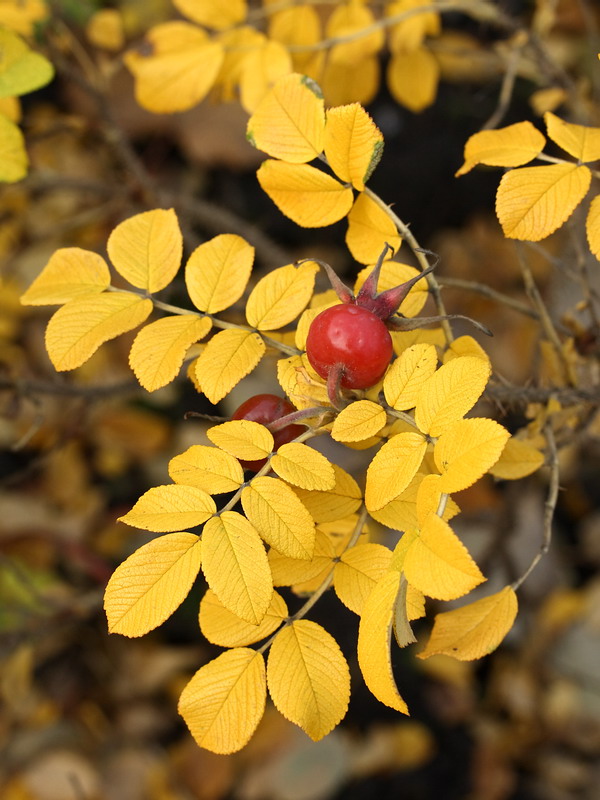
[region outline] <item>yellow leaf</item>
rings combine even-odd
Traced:
[[[390,565],[390,569],[400,572],[404,571],[404,562],[408,551],[418,537],[418,530],[415,530],[404,533],[401,537],[393,551]]]
[[[419,274],[418,270],[411,266],[390,260],[383,261],[377,289],[381,292],[394,287],[413,278]],[[423,307],[428,297],[428,286],[425,278],[416,282],[411,289],[399,308],[400,313],[407,317],[412,317],[417,315]],[[359,290],[372,269],[370,265],[358,273],[354,288],[356,294]]]
[[[545,112],[544,119],[547,129],[548,136],[564,150],[581,162],[591,162],[600,159],[600,128],[578,125],[566,122],[550,112]]]
[[[26,176],[29,163],[24,138],[19,128],[3,114],[0,114],[0,181],[10,183],[19,181]]]
[[[257,109],[279,79],[293,72],[292,59],[286,48],[280,42],[269,40],[264,40],[261,45],[252,49],[248,54],[243,63],[243,69],[240,80],[240,102],[245,111],[251,114]]]
[[[337,465],[333,464],[336,482],[334,488],[326,491],[313,491],[296,488],[295,492],[309,512],[316,523],[334,522],[343,519],[357,510],[362,503],[362,495],[358,484],[347,472]]]
[[[124,62],[135,77],[135,96],[141,106],[156,113],[170,113],[190,109],[204,99],[214,84],[224,58],[224,49],[222,43],[211,39],[205,31],[195,25],[180,21],[169,21],[151,28],[146,35],[146,42],[139,49],[126,52]]]
[[[205,523],[216,511],[216,506],[211,496],[202,490],[191,486],[168,484],[151,488],[140,497],[131,510],[118,520],[132,526],[158,532],[179,530],[183,528],[190,528]]]
[[[96,253],[76,247],[61,248],[54,252],[40,274],[21,297],[21,304],[28,305],[62,304],[81,296],[103,292],[110,284],[110,272],[104,259]]]
[[[219,600],[212,590],[208,589],[204,595],[200,604],[199,623],[202,633],[209,642],[224,647],[242,647],[265,639],[275,631],[288,616],[288,611],[285,601],[277,592],[273,592],[270,605],[262,621],[259,625],[250,624],[242,620],[226,608]]]
[[[464,661],[480,658],[494,651],[512,627],[518,608],[517,596],[511,586],[507,586],[499,592],[459,608],[436,615],[431,636],[424,650],[416,655],[420,658],[426,658],[438,654],[445,654]]]
[[[44,0],[3,0],[0,4],[0,26],[7,28],[25,36],[30,36],[34,34],[34,24],[42,21],[47,18],[49,14],[49,10]]]
[[[474,356],[489,361],[489,357],[478,342],[474,338],[469,335],[464,335],[452,341],[449,347],[443,355],[443,364],[459,356]]]
[[[353,197],[352,189],[343,185],[339,181],[316,168],[306,164],[296,164],[272,160],[265,160],[257,172],[257,177],[262,188],[283,214],[302,227],[322,227],[333,224],[344,217],[352,207]]]
[[[350,183],[359,191],[363,191],[368,180],[379,161],[383,151],[383,136],[369,115],[359,103],[349,104],[327,110],[324,143],[325,155],[329,164],[336,175],[345,182]]]
[[[504,233],[506,237],[523,240],[538,241],[548,236],[560,227],[569,217],[588,191],[591,179],[590,170],[586,167],[573,164],[555,164],[548,166],[527,167],[509,171],[502,178],[496,195],[496,212]]]
[[[427,517],[419,534],[411,544],[404,559],[403,569],[408,581],[426,595],[433,598],[443,600],[452,600],[464,595],[485,580],[479,569],[462,543],[447,523],[434,513]]]
[[[365,502],[369,512],[381,509],[388,503],[395,498],[407,487],[414,477],[420,466],[427,447],[427,440],[418,432],[407,432],[398,434],[385,443],[372,460],[367,470],[366,479]]]
[[[510,436],[506,429],[493,420],[485,418],[472,418],[460,420],[447,427],[437,440],[434,449],[434,460],[441,473],[440,488],[442,492],[451,493],[463,490],[472,485],[496,463]]]
[[[236,25],[244,21],[247,13],[247,0],[229,0],[225,3],[216,3],[212,0],[173,0],[173,4],[184,16],[201,25],[217,30],[223,30]]]
[[[331,435],[334,440],[342,442],[357,442],[368,439],[378,433],[387,423],[387,416],[384,409],[377,403],[366,400],[360,400],[349,405],[340,412],[335,419],[331,431]]]
[[[348,230],[346,236],[346,243],[353,257],[362,264],[374,263],[382,251],[386,242],[395,250],[399,248],[402,240],[392,220],[368,195],[360,193],[348,215]]]
[[[424,12],[413,15],[389,27],[389,48],[392,53],[409,52],[419,48],[427,35],[435,36],[440,33],[440,17],[436,12]],[[427,0],[396,0],[387,4],[385,8],[385,17],[391,17],[425,6],[430,5]]]
[[[419,471],[403,492],[398,495],[379,510],[370,512],[371,516],[382,524],[396,530],[413,532],[417,530],[420,524],[417,512],[417,499],[424,501],[423,497],[418,497],[422,492],[423,482],[431,488],[430,479],[440,476],[426,475]],[[446,501],[446,506],[443,517],[446,521],[459,514],[459,508],[451,497]],[[428,510],[437,510],[437,503],[434,508]]]
[[[128,218],[114,229],[107,242],[107,250],[110,258],[117,271],[132,285],[152,293],[161,290],[171,283],[180,267],[183,245],[182,236],[174,210],[155,209]]]
[[[358,102],[365,106],[370,104],[376,96],[380,81],[380,62],[378,56],[370,56],[354,63],[336,63],[329,58],[325,63],[320,79],[320,84],[328,107],[343,105],[353,102]]]
[[[418,394],[424,382],[434,374],[437,364],[437,354],[435,348],[429,344],[416,344],[406,349],[394,362],[384,378],[383,387],[387,403],[397,410],[407,410],[415,407]]]
[[[54,67],[44,56],[31,50],[26,42],[15,33],[0,26],[0,97],[18,96],[32,92],[50,82],[54,76]]]
[[[383,30],[377,27],[369,33],[364,33],[365,29],[371,28],[375,21],[372,11],[359,0],[351,0],[347,3],[337,4],[327,23],[326,34],[328,38],[338,38],[349,37],[349,41],[334,45],[329,54],[329,59],[332,63],[344,66],[350,66],[359,64],[367,58],[376,54],[384,45],[385,40]]]
[[[318,13],[313,6],[306,4],[301,4],[296,6],[273,13],[269,20],[268,34],[270,39],[291,47],[310,47],[317,44],[321,38],[321,21]],[[292,52],[294,71],[308,75],[311,63],[315,54],[311,52]]]
[[[416,510],[418,525],[422,527],[430,513],[436,514],[438,512],[444,491],[441,487],[441,475],[430,474],[423,477],[419,485],[416,500]],[[442,518],[447,520],[449,518],[444,512]]]
[[[210,587],[224,606],[237,616],[249,623],[257,625],[262,621],[270,604],[273,592],[273,584],[268,560],[264,545],[257,531],[245,517],[235,511],[224,511],[217,517],[213,517],[206,522],[202,536],[202,569]]]
[[[258,333],[236,329],[226,329],[213,336],[203,350],[196,364],[196,377],[204,393],[214,405],[226,396],[237,383],[254,369],[262,357],[266,349],[264,342]]]
[[[427,49],[421,48],[414,51],[394,54],[388,63],[387,72],[387,83],[391,94],[398,103],[415,113],[419,113],[432,104],[435,100],[439,78],[439,65],[434,56]]]
[[[184,452],[174,457],[169,463],[169,474],[172,480],[179,484],[196,487],[210,494],[217,494],[227,492],[236,491],[244,481],[243,470],[238,460],[233,456],[218,448],[204,445],[193,445]]]
[[[235,100],[237,96],[237,88],[244,75],[246,62],[252,55],[256,49],[261,47],[266,40],[265,35],[249,25],[226,29],[219,33],[216,38],[222,43],[225,53],[221,68],[216,79],[214,94],[217,86],[219,90],[218,99],[222,102],[230,102]]]
[[[391,638],[393,623],[395,602],[400,588],[401,573],[393,571],[385,574],[380,578],[364,603],[363,610],[360,621],[358,639],[358,661],[365,683],[373,695],[384,704],[404,714],[408,714],[408,708],[399,693],[393,675],[391,659]]]
[[[587,237],[590,249],[594,256],[600,260],[600,195],[596,195],[591,202],[586,221],[586,229]]]
[[[406,598],[406,607],[407,619],[410,621],[421,618],[425,616],[425,597],[422,592],[415,587],[409,584],[408,586]]]
[[[261,653],[247,648],[234,648],[223,653],[199,669],[185,687],[179,701],[178,709],[199,746],[217,754],[230,754],[243,748],[251,738],[263,715],[266,701],[266,679],[264,659]]]
[[[266,331],[280,328],[291,322],[304,310],[312,295],[318,265],[312,261],[296,266],[291,264],[275,269],[259,280],[248,298],[246,306],[246,317],[250,326]]]
[[[243,295],[252,269],[255,251],[242,237],[232,234],[221,234],[202,244],[193,251],[186,265],[185,272],[185,282],[191,300],[198,309],[209,314],[214,314],[231,306]]]
[[[542,152],[546,141],[544,136],[529,121],[525,121],[494,130],[484,130],[474,134],[468,139],[464,149],[464,165],[455,173],[455,177],[466,174],[479,164],[494,166],[515,167],[523,165],[529,162]]]
[[[276,635],[270,650],[267,667],[267,678],[270,695],[276,707],[282,715],[302,728],[314,742],[320,740],[336,726],[346,714],[350,695],[350,674],[345,658],[333,637],[319,625],[309,620],[299,620],[292,623]]]
[[[441,328],[427,329],[417,329],[410,331],[391,331],[391,334],[395,352],[399,355],[410,346],[422,343],[431,344],[441,349],[446,346],[446,341],[444,333]],[[423,298],[426,299],[426,294]],[[409,295],[409,299],[412,292]]]
[[[124,22],[123,17],[118,10],[106,8],[96,11],[86,24],[85,31],[87,37],[92,44],[96,47],[112,51],[118,51],[122,49],[125,43],[125,39]]]
[[[116,292],[97,295],[89,295],[71,300],[55,312],[48,324],[46,331],[46,347],[51,361],[57,371],[71,370],[84,364],[102,344],[140,325],[152,312],[153,306],[151,301],[128,292]]]
[[[159,537],[147,543],[132,554],[115,570],[107,585],[104,598],[104,606],[108,621],[109,631],[131,637],[141,636],[163,623],[178,607],[188,594],[197,576],[201,561],[201,547],[199,537],[187,532],[176,532]]]
[[[330,406],[326,386],[322,380],[313,370],[304,354],[291,357],[287,359],[278,359],[277,364],[277,376],[279,383],[285,394],[298,409],[311,408],[317,406]]]
[[[418,394],[415,409],[415,421],[421,431],[435,437],[440,435],[448,426],[462,417],[474,406],[484,389],[490,376],[490,366],[488,362],[476,357],[468,356],[460,356],[441,366],[422,386]]]
[[[207,430],[207,437],[218,447],[237,458],[250,461],[262,459],[269,455],[273,449],[274,444],[273,435],[264,425],[250,420],[233,420],[212,427]]]
[[[391,551],[382,545],[373,543],[366,543],[357,545],[343,553],[335,567],[334,576],[334,589],[339,599],[353,612],[360,615],[365,602],[378,580],[388,571],[392,555]]]
[[[241,501],[245,514],[267,543],[281,553],[294,558],[311,559],[314,553],[315,527],[311,516],[306,508],[289,486],[278,479],[264,476],[255,478],[242,490]]]
[[[296,164],[302,164],[316,158],[323,150],[325,121],[323,97],[319,88],[311,79],[297,73],[292,73],[279,79],[260,104],[248,122],[247,137],[254,146],[271,156]]]
[[[498,460],[488,471],[496,478],[507,480],[517,480],[533,473],[544,464],[544,454],[527,441],[521,440],[512,436],[508,440]]]
[[[210,318],[191,314],[186,314],[162,318],[142,328],[135,338],[129,354],[129,363],[139,382],[146,390],[152,392],[170,383],[179,373],[186,354],[191,345],[207,335],[212,325]]]
[[[0,115],[7,118],[10,122],[19,123],[22,119],[22,109],[20,100],[16,97],[7,97],[3,98],[0,98]]]
[[[271,467],[281,478],[290,483],[303,489],[327,491],[334,488],[336,482],[334,468],[327,458],[319,452],[305,444],[293,442],[281,445],[271,460]]]
[[[294,558],[284,555],[271,548],[268,557],[275,586],[291,586],[309,581],[316,577],[328,569],[332,569],[335,552],[332,540],[323,532],[317,529],[315,539],[315,544],[313,556],[310,560]]]

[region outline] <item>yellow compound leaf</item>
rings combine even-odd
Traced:
[[[70,301],[54,313],[47,326],[45,341],[49,357],[57,371],[64,371],[74,369],[84,364],[103,343],[133,329],[145,321],[154,308],[150,299],[141,299],[138,295],[127,292],[88,295]]]
[[[542,133],[528,121],[523,121],[506,127],[493,130],[483,130],[473,135],[468,139],[464,149],[464,165],[455,173],[455,177],[466,174],[479,164],[483,164],[491,166],[516,167],[528,163],[541,153],[546,141]]]
[[[147,325],[137,335],[129,353],[129,363],[140,384],[149,392],[155,391],[171,382],[178,375],[189,347],[209,333],[212,324],[210,318],[188,314],[163,318]]]
[[[485,388],[491,372],[489,362],[470,356],[460,356],[441,366],[423,385],[418,394],[415,409],[415,421],[421,431],[435,437],[440,435],[449,425],[463,417],[475,404]]]
[[[340,560],[335,566],[334,577],[334,589],[340,601],[356,614],[361,615],[364,604],[378,580],[388,571],[392,555],[391,551],[382,545],[373,543],[367,543],[358,545],[343,553]]]
[[[264,425],[250,420],[233,420],[207,429],[207,437],[218,447],[237,458],[252,461],[264,458],[270,454],[274,445],[273,435]]]
[[[355,66],[363,61],[379,52],[384,45],[385,39],[383,30],[376,27],[368,34],[365,30],[373,26],[375,19],[370,9],[363,4],[361,0],[352,0],[348,3],[338,4],[328,20],[326,28],[326,34],[328,38],[349,37],[350,41],[334,45],[331,49],[329,56],[331,62],[340,66]]]
[[[54,76],[54,69],[50,61],[40,54],[35,52],[29,48],[28,44],[15,33],[4,28],[0,28],[0,97],[16,96],[26,94],[39,88],[50,82]]]
[[[136,503],[130,511],[118,519],[131,526],[157,532],[171,531],[194,527],[202,524],[216,512],[216,506],[211,496],[202,490],[191,486],[168,484],[149,489]]]
[[[242,620],[226,608],[212,590],[208,589],[202,599],[199,612],[199,624],[203,635],[209,642],[224,647],[243,647],[265,639],[273,633],[289,615],[286,603],[277,592],[273,592],[270,604],[264,617],[259,625],[253,625]]]
[[[276,41],[264,40],[259,47],[254,47],[243,62],[243,69],[240,80],[240,101],[243,108],[249,113],[253,113],[279,80],[293,71],[292,59],[285,46]]]
[[[250,118],[247,128],[247,137],[254,146],[272,156],[294,164],[303,164],[316,158],[323,150],[325,122],[323,97],[319,88],[311,79],[297,73],[292,73],[279,79]]]
[[[405,52],[410,52],[420,47],[427,35],[436,36],[440,34],[440,16],[434,12],[422,12],[409,17],[396,24],[389,27],[389,48],[392,53]],[[396,0],[387,4],[385,10],[385,17],[391,17],[424,6],[430,5],[427,0]]]
[[[596,195],[591,202],[586,221],[586,232],[589,245],[591,251],[596,258],[600,260],[600,195]]]
[[[268,34],[270,39],[292,47],[309,47],[317,44],[321,38],[321,22],[319,14],[314,7],[308,4],[301,4],[294,7],[284,9],[273,14],[269,20]],[[295,71],[307,75],[311,75],[310,66],[316,56],[313,52],[292,52],[292,58]]]
[[[416,344],[406,349],[394,362],[384,378],[383,387],[387,403],[397,410],[407,410],[415,407],[418,394],[425,381],[434,374],[437,364],[437,353],[435,347],[429,344]]]
[[[387,417],[384,409],[377,403],[366,400],[360,400],[349,405],[339,413],[334,421],[331,432],[332,439],[342,442],[357,442],[368,439],[378,433],[387,424]]]
[[[578,125],[566,122],[550,112],[545,112],[544,119],[547,129],[548,136],[565,151],[581,162],[591,162],[600,159],[600,128]]]
[[[539,241],[557,230],[569,217],[588,191],[591,179],[591,171],[586,167],[573,164],[554,164],[549,166],[527,167],[510,171],[503,176],[499,185],[496,198],[496,212],[505,236],[520,240]]]
[[[447,523],[435,514],[430,514],[425,521],[421,530],[410,546],[404,559],[403,569],[408,581],[427,596],[442,600],[450,600],[455,599],[467,593],[485,580],[478,567],[462,543]]]
[[[369,512],[381,509],[388,503],[399,495],[410,483],[421,465],[427,446],[427,440],[418,432],[406,432],[394,436],[387,442],[382,447],[374,457],[367,470],[366,479],[365,502]]]
[[[21,303],[25,305],[41,305],[62,304],[81,296],[103,292],[110,284],[110,274],[108,266],[101,256],[93,252],[79,248],[61,248],[54,252],[40,274],[21,297]]]
[[[509,438],[499,458],[489,471],[496,478],[507,480],[517,480],[532,474],[544,464],[544,454],[530,443],[514,437]]]
[[[330,166],[337,176],[345,182],[350,183],[359,191],[363,191],[366,183],[380,160],[383,150],[383,136],[369,115],[359,103],[349,104],[327,110],[324,144],[325,155]]]
[[[433,655],[444,654],[465,661],[481,658],[496,649],[512,627],[518,610],[517,596],[511,586],[507,586],[499,592],[459,608],[436,615],[431,636],[424,650],[416,655],[420,658],[427,658]]]
[[[252,269],[255,251],[242,237],[232,234],[221,234],[202,244],[193,251],[186,265],[185,272],[186,287],[193,304],[201,311],[213,314],[228,308],[240,299],[244,292]]]
[[[223,653],[199,669],[185,687],[180,697],[178,710],[188,726],[192,735],[199,746],[217,754],[230,754],[243,748],[251,738],[263,715],[266,702],[266,677],[264,659],[261,653],[249,648],[234,648]]]
[[[348,215],[348,230],[346,236],[346,243],[353,257],[362,264],[374,263],[382,252],[385,242],[397,250],[400,246],[402,240],[392,220],[368,195],[360,193]]]
[[[25,36],[30,36],[34,34],[34,24],[48,18],[49,10],[45,0],[3,0],[0,4],[0,25]]]
[[[421,112],[435,101],[440,71],[438,61],[428,50],[421,48],[414,51],[394,54],[390,60],[387,69],[387,83],[391,94],[398,103],[415,113]]]
[[[334,546],[331,539],[323,531],[316,530],[314,553],[311,560],[292,558],[282,554],[273,549],[269,550],[269,559],[274,585],[279,586],[291,586],[309,581],[333,566],[333,560],[335,556]]]
[[[23,135],[17,125],[0,113],[0,181],[10,183],[18,182],[25,177],[29,163]]]
[[[180,267],[183,245],[182,236],[174,210],[155,209],[128,218],[114,229],[107,242],[107,250],[110,258],[117,271],[131,284],[151,293],[159,291],[171,283]]]
[[[160,24],[150,29],[146,35],[146,41],[139,49],[127,52],[124,57],[125,64],[134,75],[136,100],[143,107],[155,113],[169,113],[188,110],[203,100],[214,84],[224,59],[224,49],[222,43],[212,39],[201,28],[182,21],[173,21]]]
[[[313,520],[307,509],[289,486],[279,479],[263,476],[256,478],[242,490],[241,501],[245,514],[267,543],[284,555],[294,558],[310,560],[314,554],[315,536],[315,528]]]
[[[312,295],[318,265],[312,261],[296,266],[290,264],[274,270],[259,280],[248,298],[246,306],[246,315],[249,325],[260,330],[268,331],[280,328],[291,322],[304,310]]]
[[[383,261],[378,284],[378,291],[381,292],[394,287],[413,278],[419,274],[418,270],[411,266],[390,260]],[[416,316],[422,309],[428,297],[428,286],[425,278],[417,281],[401,304],[399,310],[401,314],[407,317]],[[354,288],[355,294],[359,291],[373,266],[369,265],[358,273]]]
[[[206,522],[202,536],[202,569],[209,585],[224,606],[237,616],[249,623],[257,626],[262,621],[270,604],[273,591],[273,581],[264,545],[257,531],[245,517],[235,511],[224,511],[217,517],[213,517]]]
[[[498,460],[510,436],[509,432],[496,421],[485,418],[471,418],[458,421],[447,427],[437,440],[434,449],[434,461],[442,474],[440,488],[442,492],[451,493],[466,489],[482,477]]]
[[[325,456],[311,447],[301,443],[292,442],[280,446],[277,452],[271,459],[271,468],[285,481],[303,489],[327,491],[334,488],[336,483],[334,467]]]
[[[353,197],[352,189],[345,186],[331,176],[316,168],[306,164],[296,164],[279,161],[266,160],[257,171],[257,177],[262,188],[283,214],[302,227],[322,227],[333,224],[344,217],[352,207]]]
[[[107,585],[104,598],[104,606],[108,621],[109,631],[131,637],[141,636],[163,623],[178,607],[188,594],[197,576],[201,562],[201,546],[199,536],[186,532],[176,532],[156,538],[140,548],[125,560],[114,572]]]
[[[443,355],[443,364],[459,356],[473,356],[481,358],[489,362],[489,358],[487,354],[476,340],[469,335],[464,335],[452,341],[449,347]]]
[[[369,105],[376,96],[380,82],[381,67],[377,56],[371,56],[353,64],[335,63],[329,59],[325,62],[324,67],[320,67],[321,71],[319,80],[327,105],[331,107],[347,104],[353,102],[359,102],[364,106]]]
[[[343,519],[357,510],[362,502],[362,495],[358,484],[347,472],[337,465],[333,464],[335,475],[335,488],[325,491],[313,491],[296,488],[295,492],[309,512],[314,521],[318,523],[334,522]]]
[[[218,494],[226,492],[236,491],[244,481],[243,470],[238,460],[227,452],[215,447],[203,445],[193,445],[184,452],[174,457],[169,463],[169,474],[172,480],[179,484],[196,487],[210,494]]]
[[[408,708],[398,691],[393,675],[391,656],[391,639],[396,599],[400,588],[401,573],[393,571],[385,574],[379,579],[364,604],[359,626],[358,643],[358,662],[367,687],[380,702],[404,714],[408,714]]]
[[[196,364],[196,377],[203,392],[214,405],[226,396],[237,383],[254,369],[262,357],[266,349],[263,339],[256,333],[235,329],[226,329],[213,336],[203,350]]]
[[[173,0],[173,4],[184,16],[201,25],[217,30],[223,30],[238,24],[245,20],[247,12],[247,0],[229,0],[225,3],[216,3],[212,0]]]
[[[350,676],[347,663],[335,639],[317,623],[307,620],[299,620],[292,623],[276,635],[270,650],[267,667],[267,678],[270,695],[276,707],[282,715],[303,729],[314,742],[320,740],[336,726],[346,714],[350,695]]]

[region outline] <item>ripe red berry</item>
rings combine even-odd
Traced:
[[[383,321],[371,311],[361,306],[350,303],[343,303],[324,310],[314,319],[309,329],[306,344],[306,352],[309,361],[315,370],[322,378],[327,379],[330,371],[335,365],[341,365],[341,387],[353,389],[363,389],[374,385],[382,378],[391,360],[393,353],[392,339]]]
[[[234,420],[244,419],[267,425],[297,410],[287,399],[271,394],[259,394],[249,398],[239,406],[232,416]],[[282,445],[291,441],[304,432],[305,427],[292,424],[274,432],[274,451]],[[243,468],[249,470],[258,471],[266,462],[266,458],[255,461],[240,461]]]

